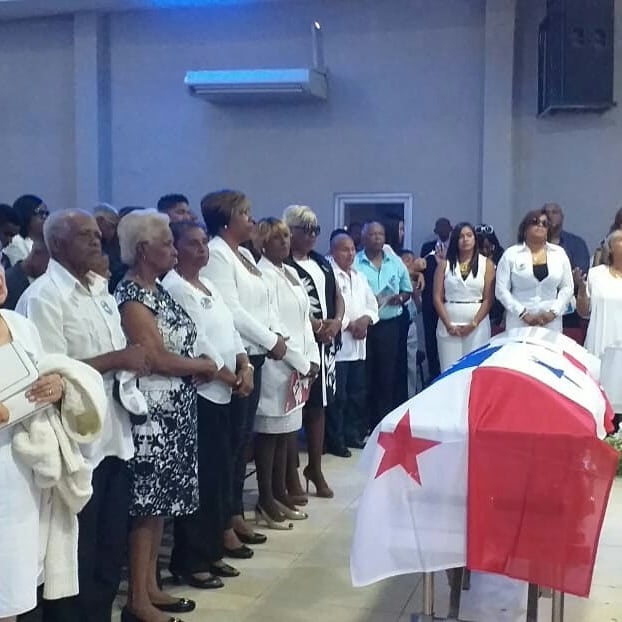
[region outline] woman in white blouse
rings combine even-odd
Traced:
[[[619,379],[619,370],[622,361],[622,230],[616,229],[608,235],[602,246],[602,264],[590,269],[586,281],[577,269],[574,273],[578,285],[577,304],[577,312],[583,317],[590,317],[584,347],[602,360],[601,381],[617,414],[622,412],[622,386]]]
[[[303,395],[298,395],[296,388],[310,387],[319,370],[320,357],[310,319],[310,302],[303,285],[296,271],[284,263],[290,253],[290,230],[280,219],[268,218],[259,222],[256,228],[258,239],[263,255],[258,264],[269,287],[274,308],[284,335],[288,338],[286,355],[282,361],[269,360],[264,364],[260,398],[255,425],[255,456],[259,493],[257,513],[271,528],[292,528],[284,519],[304,519],[308,515],[299,511],[286,490],[286,473],[288,441],[302,427],[302,410],[306,401]]]
[[[437,338],[441,371],[445,371],[459,359],[488,342],[491,332],[489,314],[493,301],[495,270],[491,261],[479,253],[477,238],[474,227],[468,223],[460,223],[452,230],[445,259],[439,262],[435,272],[433,301],[439,317],[437,328]]]
[[[253,550],[241,544],[258,544],[265,541],[265,536],[254,533],[250,525],[245,522],[242,497],[246,468],[246,452],[251,440],[261,384],[261,369],[267,356],[280,361],[285,355],[287,348],[285,340],[279,333],[278,323],[271,312],[268,289],[250,251],[240,245],[250,240],[253,228],[249,201],[243,193],[230,190],[223,190],[206,195],[201,202],[201,209],[208,233],[214,238],[209,242],[210,260],[201,273],[216,286],[232,314],[235,327],[240,335],[254,371],[252,394],[245,398],[236,396],[232,399],[231,422],[231,450],[233,459],[232,529],[224,542],[229,556],[247,558],[252,556]]]
[[[20,461],[12,449],[12,438],[16,427],[1,427],[10,418],[10,411],[0,402],[0,566],[3,575],[0,584],[0,622],[13,622],[16,616],[36,607],[36,595],[39,572],[39,522],[40,490],[36,485],[33,471]],[[44,352],[37,329],[31,321],[12,311],[0,309],[0,347],[13,342],[19,344],[36,361]],[[55,374],[48,376],[42,376],[31,389],[30,401],[42,403],[56,403],[62,398],[64,391],[62,379]],[[3,269],[0,265],[0,307],[6,298],[7,292]]]
[[[534,210],[527,213],[519,225],[518,244],[511,246],[506,250],[498,263],[496,277],[496,296],[506,309],[506,330],[529,326],[541,326],[560,332],[562,331],[562,316],[569,308],[573,297],[574,287],[570,262],[563,248],[548,242],[549,228],[549,221],[543,210]]]
[[[204,227],[196,222],[179,222],[170,225],[178,260],[176,266],[163,278],[162,285],[193,320],[198,330],[194,355],[208,357],[216,362],[218,373],[214,380],[197,386],[198,435],[199,512],[175,518],[175,543],[171,557],[170,570],[174,577],[184,579],[189,585],[202,589],[218,588],[224,585],[218,576],[231,577],[240,574],[235,568],[223,562],[225,532],[229,527],[231,512],[229,505],[233,464],[229,447],[232,390],[242,397],[248,395],[252,389],[253,372],[239,334],[235,329],[231,313],[217,289],[200,271],[207,265],[209,257],[208,240]]]

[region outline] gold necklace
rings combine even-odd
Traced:
[[[459,262],[459,269],[462,277],[465,278],[468,274],[470,271],[471,265],[470,267],[471,261],[470,260],[463,262]]]

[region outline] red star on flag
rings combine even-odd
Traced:
[[[419,470],[417,460],[418,455],[441,443],[426,439],[412,437],[410,422],[410,413],[408,409],[392,433],[379,432],[378,443],[385,450],[374,479],[378,478],[385,472],[399,465],[416,482],[421,485]]]

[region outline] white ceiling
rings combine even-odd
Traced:
[[[265,2],[288,1],[286,0],[0,0],[0,20],[17,19],[40,16],[87,11],[114,11],[123,10],[183,7],[204,7],[231,4],[241,4],[257,2]]]

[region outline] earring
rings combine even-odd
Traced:
[[[225,224],[224,227],[225,231],[226,230],[228,229],[228,225]]]

